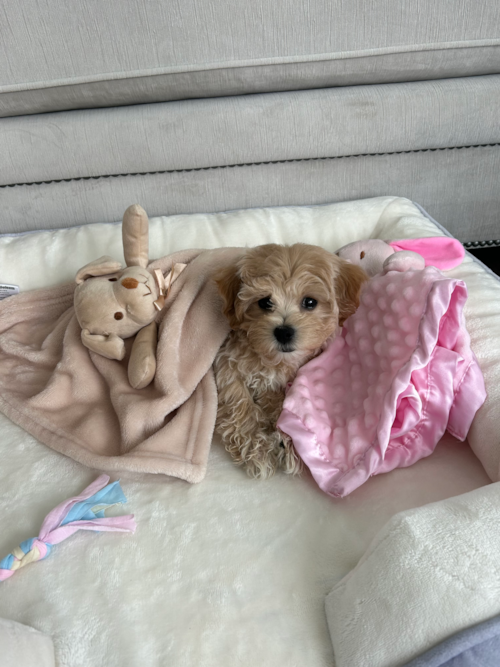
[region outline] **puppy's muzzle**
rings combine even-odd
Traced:
[[[280,345],[283,351],[292,351],[292,345],[296,332],[294,328],[290,326],[283,325],[275,328],[274,331],[274,336]]]

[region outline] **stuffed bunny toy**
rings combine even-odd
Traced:
[[[149,225],[146,212],[138,205],[132,205],[125,212],[122,225],[122,234],[124,255],[127,268],[123,269],[121,263],[108,256],[104,256],[86,265],[78,271],[75,278],[77,285],[74,297],[75,314],[82,329],[81,340],[88,349],[109,359],[122,360],[126,355],[124,339],[135,336],[128,365],[128,378],[132,387],[140,389],[149,385],[155,375],[156,365],[157,328],[155,318],[164,305],[169,287],[186,265],[182,264],[175,265],[165,281],[162,271],[148,269]]]
[[[339,249],[336,254],[340,257],[364,269],[367,274],[372,277],[382,272],[394,271],[421,270],[430,264],[442,270],[452,269],[462,262],[465,253],[464,248],[458,240],[448,237],[428,237],[430,238],[408,239],[393,241],[386,241],[374,239],[353,242]]]

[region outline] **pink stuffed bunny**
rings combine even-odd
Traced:
[[[375,239],[353,242],[341,248],[336,254],[340,257],[363,268],[371,278],[380,273],[394,270],[402,272],[411,269],[422,269],[431,265],[443,270],[450,269],[461,263],[465,253],[463,246],[458,240],[447,237],[430,237],[426,238],[386,241]]]

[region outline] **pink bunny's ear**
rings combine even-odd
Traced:
[[[432,265],[442,270],[446,270],[456,267],[462,262],[465,252],[463,245],[457,240],[449,237],[427,237],[429,238],[407,239],[392,241],[388,243],[396,252],[409,250],[418,253],[423,256],[426,266]]]

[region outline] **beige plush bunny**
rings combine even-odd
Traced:
[[[74,299],[75,313],[82,330],[82,342],[88,349],[109,359],[122,360],[125,355],[124,339],[136,335],[128,364],[128,376],[131,386],[138,389],[146,387],[154,378],[156,367],[157,327],[155,321],[156,316],[163,307],[170,285],[184,268],[185,264],[176,264],[165,280],[162,271],[148,269],[149,229],[147,214],[140,205],[132,205],[125,212],[122,225],[123,248],[127,268],[123,269],[121,263],[108,256],[104,256],[86,265],[78,271],[75,278],[77,285]]]

